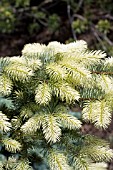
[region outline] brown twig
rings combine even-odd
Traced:
[[[106,51],[106,49],[105,45],[104,45],[102,40],[99,35],[96,29],[92,26],[91,25],[91,30],[93,34],[101,45],[103,50]]]
[[[103,71],[103,72],[94,71],[90,73],[93,74],[102,74],[109,75],[113,75],[113,72],[107,72]]]
[[[77,18],[84,21],[85,19],[86,21],[86,18],[79,14],[74,14],[73,17],[74,19],[76,17]]]
[[[81,98],[79,99],[80,101],[91,100],[89,101],[99,100],[96,98]]]
[[[113,20],[113,16],[109,14],[107,14],[103,17],[107,19]]]
[[[100,43],[104,51],[105,50],[106,51],[107,50],[102,41],[102,39],[105,40],[111,46],[113,45],[113,42],[109,39],[106,34],[100,32],[95,27],[95,26],[93,26],[92,24],[91,29],[95,37],[97,38],[97,39]],[[102,37],[100,38],[100,37]],[[101,39],[101,38],[103,38]]]
[[[76,14],[78,12],[82,5],[84,0],[79,0],[78,5],[75,11],[76,11]]]
[[[70,24],[72,33],[74,40],[77,40],[76,34],[74,29],[73,28],[72,24],[73,22],[73,17],[71,15],[71,8],[69,4],[67,4],[67,11],[68,17]]]
[[[110,45],[113,46],[113,42],[104,34],[101,34],[101,35],[106,42]]]

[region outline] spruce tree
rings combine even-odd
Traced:
[[[25,45],[22,51],[22,55],[10,57],[0,58],[0,170],[79,170],[106,170],[106,162],[110,161],[113,157],[113,152],[109,147],[108,142],[88,134],[84,135],[81,131],[82,122],[91,122],[99,129],[106,129],[110,123],[112,114],[113,104],[113,57],[107,59],[105,53],[101,51],[91,51],[89,50],[85,41],[80,40],[66,45],[58,42],[51,42],[47,45],[37,43]],[[81,118],[77,118],[76,114],[73,115],[70,108],[75,106],[73,105],[78,104],[82,110],[82,114]]]

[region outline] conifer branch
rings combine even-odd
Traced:
[[[9,138],[6,138],[2,140],[2,142],[5,146],[5,149],[10,152],[16,153],[16,152],[21,150],[21,144],[17,141],[13,139]]]
[[[4,95],[2,96],[9,95],[10,94],[12,89],[13,85],[12,81],[9,79],[11,78],[9,78],[4,74],[0,76],[0,95]]]
[[[36,95],[35,96],[35,100],[38,104],[43,105],[48,104],[50,102],[51,98],[51,96],[52,92],[50,88],[46,83],[41,83],[43,84],[39,84],[39,85],[36,89],[36,93],[35,91]]]
[[[23,126],[22,124],[21,130],[24,131],[22,132],[26,134],[29,133],[31,134],[37,131],[38,128],[39,130],[43,121],[43,118],[44,116],[40,114],[37,114],[35,115],[28,120]]]
[[[34,170],[32,168],[29,164],[29,162],[25,160],[22,160],[18,163],[17,164],[13,169],[14,170]]]
[[[0,110],[0,131],[4,131],[5,132],[10,131],[11,126],[12,126],[10,122],[8,122],[9,120],[5,114],[3,114]]]
[[[73,165],[76,170],[89,170],[89,164],[86,158],[85,158],[81,156],[77,157],[74,157],[74,161],[73,159],[74,163]]]
[[[48,144],[49,142],[52,143],[50,142],[54,143],[60,140],[61,132],[61,130],[59,126],[58,122],[57,122],[55,117],[51,115],[47,115],[49,116],[45,116],[44,121],[42,123],[43,132],[46,140],[47,140]]]
[[[81,127],[81,123],[77,118],[72,116],[68,114],[62,113],[57,113],[57,117],[58,121],[61,125],[62,126],[69,129],[79,129]]]
[[[113,106],[113,78],[112,74],[113,70],[113,57],[105,60],[106,54],[100,50],[96,51],[91,51],[89,50],[85,41],[80,40],[66,45],[59,42],[51,42],[47,45],[37,43],[25,45],[22,51],[22,57],[1,58],[0,61],[0,111],[0,136],[2,155],[0,162],[0,166],[1,170],[5,169],[18,170],[33,170],[35,162],[38,164],[37,158],[39,160],[47,161],[49,165],[49,170],[70,170],[74,169],[79,170],[105,170],[106,166],[105,162],[110,161],[113,157],[113,152],[110,148],[108,143],[91,135],[83,135],[80,131],[82,121],[91,122],[98,128],[107,128],[111,121],[111,118]],[[74,104],[78,103],[79,107],[83,106],[82,115],[80,120],[75,116],[78,115],[70,111],[70,105]],[[6,158],[6,152],[8,152],[7,159]]]
[[[83,118],[85,121],[89,121],[93,122],[96,127],[99,128],[100,126],[100,128],[104,127],[102,128],[107,128],[108,124],[109,125],[111,118],[111,114],[110,110],[108,106],[106,106],[106,104],[104,100],[100,101],[90,101],[84,108],[82,112],[83,114]]]
[[[66,158],[62,153],[58,153],[53,150],[51,150],[51,153],[50,151],[48,158],[49,156],[49,161],[50,169],[53,170],[71,170],[71,166],[70,168],[67,162]]]

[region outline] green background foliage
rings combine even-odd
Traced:
[[[23,35],[30,38],[29,39],[25,38],[24,44],[28,42],[34,42],[38,40],[40,42],[46,43],[52,40],[57,40],[61,42],[69,42],[78,39],[83,39],[87,41],[91,49],[101,49],[107,52],[108,56],[113,54],[113,21],[112,11],[113,9],[113,4],[112,0],[107,1],[107,0],[102,1],[100,0],[96,1],[92,0],[84,0],[86,1],[81,0],[77,1],[77,0],[47,0],[40,1],[32,0],[34,1],[28,0],[11,0],[9,1],[5,0],[1,0],[0,3],[0,35],[12,35],[12,37],[16,35]],[[39,35],[39,38],[36,37]],[[22,49],[22,45],[20,49]]]

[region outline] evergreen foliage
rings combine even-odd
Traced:
[[[106,170],[106,162],[110,161],[113,157],[113,151],[109,148],[109,144],[105,141],[96,137],[89,135],[85,135],[81,133],[82,121],[91,122],[98,128],[102,128],[106,129],[110,123],[112,114],[113,94],[112,86],[113,84],[113,57],[105,59],[106,55],[103,51],[89,51],[89,50],[85,41],[80,40],[66,45],[58,42],[52,42],[46,45],[36,43],[32,44],[27,44],[22,51],[22,56],[14,57],[10,58],[8,57],[0,59],[0,106],[0,148],[1,152],[0,157],[0,169],[3,170],[7,169],[10,170],[39,170],[40,162],[45,163],[47,167],[40,170],[94,170]],[[82,109],[82,119],[79,119],[75,116],[71,114],[70,107],[74,105],[77,102]]]

